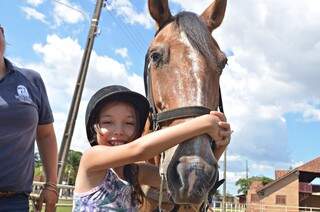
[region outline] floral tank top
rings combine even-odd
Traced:
[[[74,193],[73,208],[72,212],[125,212],[134,212],[138,211],[137,204],[132,206],[131,195],[133,188],[128,182],[121,179],[116,174],[113,169],[108,169],[103,181],[101,184],[87,192],[81,193]]]

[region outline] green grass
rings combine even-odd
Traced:
[[[59,200],[56,212],[71,212],[72,210],[72,200]]]
[[[57,212],[71,212],[72,210],[72,200],[64,200],[60,199],[57,204],[56,211]],[[30,210],[28,211],[33,212],[33,209],[31,201],[30,204]],[[45,206],[43,206],[42,211],[43,212],[45,212]]]

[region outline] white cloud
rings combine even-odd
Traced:
[[[303,118],[308,121],[319,121],[320,119],[320,111],[319,109],[312,106],[312,105],[307,104],[304,106],[302,106],[303,112]]]
[[[200,14],[214,1],[210,0],[197,0],[196,4],[194,0],[172,0],[172,2],[179,4],[182,8],[183,10],[195,12],[195,13]]]
[[[80,22],[84,20],[87,16],[83,11],[81,7],[75,4],[72,4],[68,1],[70,0],[61,0],[53,2],[54,7],[53,11],[53,15],[56,25],[59,26],[64,23],[71,24],[75,24]]]
[[[46,22],[46,17],[43,13],[39,12],[35,9],[30,7],[21,7],[21,9],[25,14],[27,19],[35,19],[41,21],[43,23],[48,24],[47,20]]]
[[[116,54],[122,56],[120,57],[127,58],[128,56],[128,49],[126,48],[118,48],[120,49],[116,49],[115,52]]]
[[[27,0],[27,3],[35,7],[43,3],[45,1],[43,0]]]
[[[153,20],[151,18],[148,14],[149,14],[146,7],[145,7],[144,11],[138,12],[134,7],[130,0],[113,0],[111,4],[112,5],[107,5],[107,9],[112,11],[114,10],[118,16],[122,17],[126,23],[133,24],[138,24],[143,26],[147,28],[151,28],[154,24]]]
[[[279,2],[274,0],[266,1],[248,0],[244,1],[229,1],[224,22],[213,34],[222,49],[228,49],[235,53],[229,59],[229,63],[221,78],[221,86],[226,114],[235,131],[231,141],[230,150],[232,154],[239,154],[253,160],[262,161],[270,161],[266,164],[285,162],[289,163],[291,157],[288,151],[288,143],[285,115],[292,112],[301,114],[305,121],[320,121],[319,115],[320,111],[318,102],[320,98],[318,92],[320,88],[318,81],[320,77],[319,69],[320,65],[320,43],[319,39],[320,29],[320,22],[314,20],[320,19],[319,6],[319,1],[314,0],[308,1],[296,1],[286,0]],[[210,4],[212,0],[189,1],[173,0],[184,9],[200,13]]]
[[[259,173],[272,177],[275,169],[286,169],[293,163],[293,167],[302,162],[293,162],[288,147],[287,123],[285,117],[286,113],[298,113],[306,121],[320,121],[320,99],[319,94],[320,86],[318,82],[320,78],[320,42],[319,38],[320,32],[320,1],[316,0],[300,1],[296,0],[268,1],[246,0],[242,1],[228,1],[227,11],[224,22],[213,34],[222,49],[231,50],[234,54],[229,59],[229,63],[221,77],[221,86],[226,114],[234,131],[229,149],[228,176],[230,182],[234,182],[240,177],[245,177],[245,160],[249,160],[249,172],[251,176]],[[43,62],[31,65],[43,74],[55,113],[58,141],[60,141],[64,126],[80,64],[83,50],[76,40],[50,35],[46,43],[34,45],[34,49],[43,57]],[[85,135],[83,130],[84,124],[83,118],[87,102],[94,91],[103,86],[112,83],[127,85],[137,91],[143,93],[143,82],[140,76],[128,73],[127,66],[109,57],[93,52],[88,74],[73,141],[73,148],[87,148]],[[153,24],[146,10],[139,12],[129,0],[115,0],[109,9],[113,10],[129,24],[139,24],[150,28]],[[171,0],[185,9],[200,13],[213,1],[211,0]],[[65,16],[69,15],[72,11],[64,7],[57,13],[57,23],[70,23]],[[63,14],[62,9],[68,10]]]
[[[56,133],[59,144],[61,141],[67,117],[67,113],[69,109],[79,69],[83,51],[77,40],[67,37],[61,37],[54,34],[48,36],[45,43],[38,43],[33,46],[34,51],[42,57],[42,61],[38,63],[24,63],[24,66],[31,68],[39,72],[42,76],[46,85],[47,90],[52,109],[54,112]],[[74,132],[71,148],[82,151],[88,147],[86,135],[84,130],[84,117],[87,103],[94,92],[103,87],[112,84],[120,84],[138,92],[144,93],[143,83],[143,79],[135,74],[130,73],[126,70],[126,66],[107,56],[99,55],[94,51],[92,53],[85,86]]]
[[[286,169],[293,164],[289,148],[287,123],[285,118],[286,114],[291,113],[299,114],[306,121],[320,122],[320,98],[319,94],[320,86],[318,82],[320,78],[320,42],[319,38],[320,32],[319,12],[320,4],[318,0],[303,1],[293,0],[285,0],[281,1],[271,0],[266,1],[247,0],[243,1],[228,1],[225,18],[221,26],[212,33],[222,49],[234,52],[229,58],[228,65],[221,77],[221,86],[226,115],[231,124],[234,131],[228,153],[232,156],[228,163],[228,168],[233,174],[228,173],[231,182],[236,180],[238,176],[244,177],[243,172],[245,168],[245,160],[249,160],[249,170],[254,176],[258,173],[272,177],[276,168]],[[185,10],[191,11],[201,14],[213,0],[198,0],[195,4],[194,0],[171,0]],[[233,187],[232,183],[228,183],[228,188]]]

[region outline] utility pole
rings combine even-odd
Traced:
[[[248,180],[248,171],[249,173],[248,166],[248,160],[246,160],[246,180]]]
[[[63,172],[68,153],[70,147],[74,129],[79,107],[84,86],[88,68],[89,63],[92,49],[94,42],[94,38],[96,37],[97,33],[98,24],[102,8],[105,0],[97,0],[95,7],[94,13],[91,20],[91,23],[87,39],[87,41],[83,55],[79,72],[78,77],[73,96],[65,128],[60,149],[58,159],[58,183],[62,183],[63,177]]]
[[[226,176],[227,178],[226,174],[227,170],[227,149],[226,147],[224,154],[224,177],[225,181],[223,185],[223,201],[222,208],[223,206],[222,211],[225,212],[226,210],[226,198],[227,200],[226,195],[227,197],[226,192],[226,185],[227,181]],[[229,137],[228,139],[230,139]]]

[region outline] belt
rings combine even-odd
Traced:
[[[15,192],[5,191],[0,191],[0,198],[6,198],[14,196],[15,195],[19,193]]]

